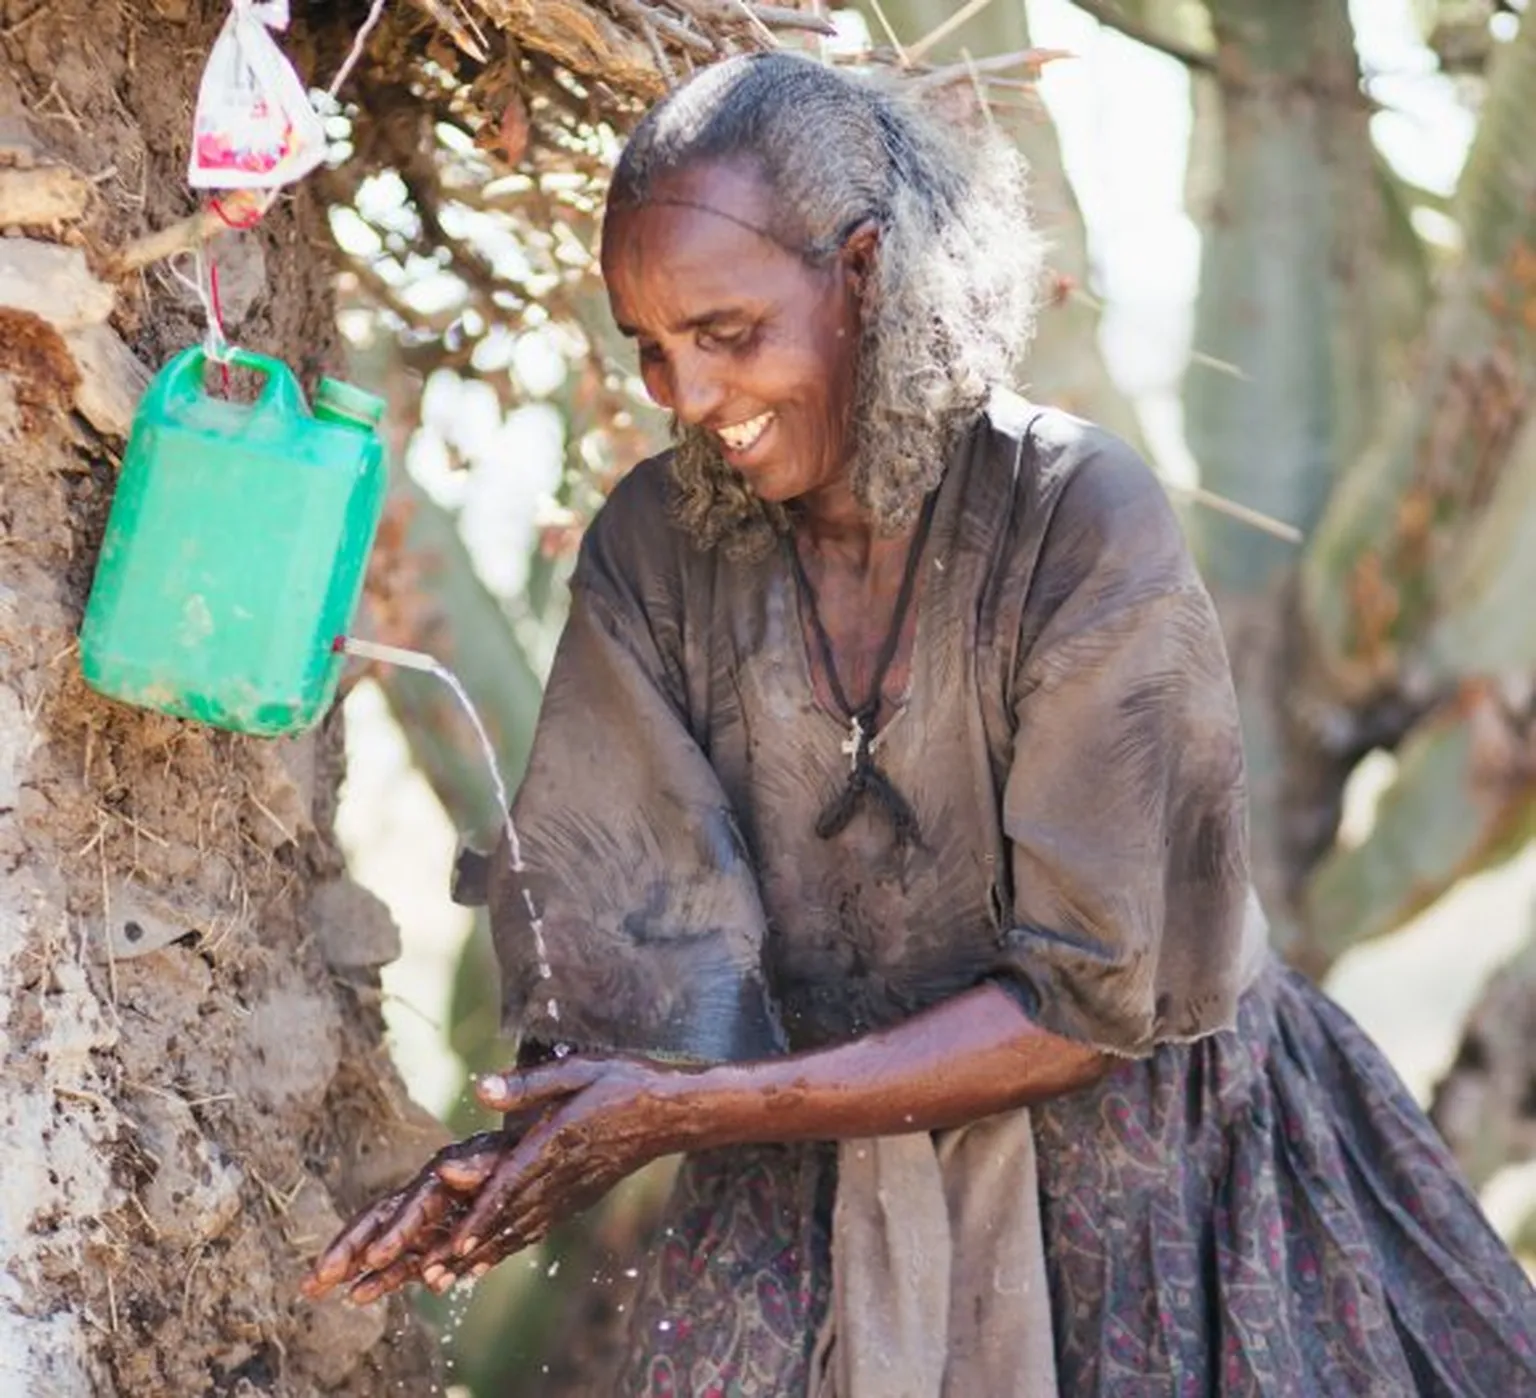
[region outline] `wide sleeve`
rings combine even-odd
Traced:
[[[1164,493],[1144,463],[1115,439],[1098,435],[1071,470],[1054,507],[1025,603],[1012,694],[1015,743],[1003,795],[1003,821],[1011,870],[1012,918],[1003,936],[1005,971],[1035,1021],[1056,1033],[1123,1055],[1145,1056],[1161,1041],[1191,1039],[1231,1025],[1245,977],[1245,921],[1250,915],[1243,757],[1234,692],[1218,622]]]
[[[506,839],[494,855],[488,881],[493,938],[502,970],[504,1025],[521,1044],[646,1053],[702,1062],[764,1057],[783,1045],[760,974],[765,921],[754,875],[727,799],[689,727],[682,653],[698,566],[690,573],[687,545],[665,515],[660,461],[638,467],[603,508],[586,537],[572,583],[571,609],[546,687],[527,772],[512,806],[524,871],[515,870]]]

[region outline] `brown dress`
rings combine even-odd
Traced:
[[[521,1040],[717,1061],[817,1047],[892,1023],[989,978],[1009,988],[1040,1025],[1125,1058],[1098,1086],[1033,1110],[1058,1385],[1063,1395],[1536,1393],[1536,1294],[1487,1224],[1439,1140],[1378,1052],[1325,996],[1270,961],[1255,981],[1240,956],[1248,886],[1241,746],[1220,630],[1159,485],[1129,448],[1086,424],[999,393],[943,476],[924,562],[907,698],[875,740],[878,764],[915,808],[922,839],[903,846],[883,811],[866,806],[832,839],[816,836],[816,819],[847,775],[846,722],[820,705],[810,676],[793,573],[783,553],[748,565],[697,550],[668,520],[666,458],[643,463],[620,485],[588,533],[517,814],[528,875],[493,866],[492,906],[509,1029]],[[827,1295],[835,1155],[826,1145],[722,1150],[688,1160],[644,1276],[621,1392],[648,1395],[802,1394]],[[542,917],[542,950],[524,911],[526,892]]]

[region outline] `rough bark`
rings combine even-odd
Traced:
[[[1391,688],[1427,695],[1469,673],[1525,673],[1536,660],[1536,647],[1521,617],[1530,582],[1531,549],[1521,547],[1531,519],[1536,450],[1530,407],[1536,392],[1536,152],[1528,138],[1528,115],[1536,86],[1536,26],[1524,22],[1490,73],[1488,93],[1453,208],[1463,238],[1464,250],[1440,291],[1408,382],[1328,506],[1302,571],[1309,636],[1330,696],[1346,704]]]
[[[1536,820],[1536,748],[1530,678],[1536,659],[1528,606],[1535,554],[1529,545],[1536,509],[1536,420],[1529,411],[1536,391],[1536,159],[1528,135],[1528,114],[1536,84],[1536,26],[1526,21],[1493,63],[1478,131],[1452,207],[1463,234],[1464,251],[1445,277],[1401,391],[1333,495],[1302,562],[1299,591],[1307,660],[1292,677],[1300,706],[1356,749],[1370,745],[1359,716],[1383,705],[1409,717],[1434,710],[1404,748],[1405,759],[1383,809],[1439,812],[1438,822],[1399,821],[1382,826],[1355,849],[1336,849],[1317,869],[1306,892],[1309,919],[1335,951],[1366,931],[1387,931],[1446,891],[1459,878],[1497,864],[1516,849]],[[1452,810],[1459,814],[1452,839],[1443,840]]]
[[[348,881],[330,830],[341,753],[336,721],[304,740],[275,743],[237,737],[109,703],[79,680],[74,641],[113,487],[120,433],[144,371],[202,333],[195,304],[155,268],[116,284],[104,276],[112,248],[191,211],[183,174],[196,78],[224,6],[0,3],[0,169],[69,172],[0,186],[25,219],[0,235],[0,1027],[7,1069],[0,1087],[0,1154],[7,1202],[0,1212],[0,1391],[41,1395],[375,1394],[398,1384],[422,1392],[432,1372],[427,1344],[398,1312],[300,1304],[293,1287],[307,1260],[344,1211],[421,1156],[435,1137],[406,1101],[382,1048],[375,967],[395,945],[387,912]],[[276,209],[259,232],[220,244],[231,327],[247,345],[284,356],[307,378],[336,364],[320,214],[302,192]],[[36,300],[36,279],[3,271],[47,265],[70,294]]]

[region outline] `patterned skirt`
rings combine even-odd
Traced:
[[[1236,1029],[1120,1064],[1095,1087],[1033,1110],[1060,1393],[1075,1398],[1239,1398],[1403,1398],[1408,1395],[1504,1398],[1536,1393],[1536,1291],[1490,1226],[1443,1144],[1384,1058],[1349,1017],[1306,980],[1274,966],[1243,999]],[[801,1394],[830,1291],[830,1221],[836,1158],[832,1146],[770,1146],[702,1153],[685,1163],[639,1289],[627,1361],[612,1391],[640,1398],[741,1398]]]

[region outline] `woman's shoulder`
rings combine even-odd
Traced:
[[[642,460],[620,477],[594,516],[588,532],[603,535],[626,535],[660,529],[671,531],[675,528],[670,516],[671,480],[671,451],[667,450]]]
[[[1141,501],[1167,506],[1166,493],[1148,463],[1135,448],[1109,430],[1062,409],[1039,404],[1006,390],[995,390],[984,411],[990,433],[1005,455],[1016,455],[1018,469],[1036,500],[1071,494],[1074,509],[1111,511]]]
[[[998,391],[989,399],[986,416],[996,458],[1007,460],[1015,476],[1013,497],[1022,535],[1071,537],[1078,549],[1096,539],[1101,547],[1134,546],[1143,558],[1161,546],[1181,553],[1185,548],[1182,530],[1162,483],[1138,450],[1110,431],[1064,410],[1033,403],[1011,392]]]
[[[644,576],[680,572],[686,560],[688,541],[671,513],[670,450],[640,461],[617,482],[590,522],[583,537],[579,562],[573,584],[578,586],[599,576],[632,587]]]

